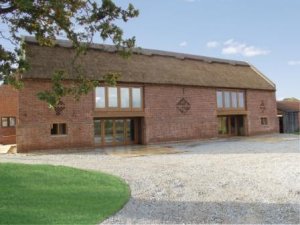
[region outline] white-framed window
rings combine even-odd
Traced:
[[[118,88],[116,87],[108,87],[108,107],[112,107],[114,108],[118,107]]]
[[[141,92],[141,88],[132,88],[132,108],[141,108],[142,106]]]
[[[142,91],[142,87],[129,87],[122,86],[118,87],[96,87],[95,90],[95,109],[117,110],[142,110],[143,104]]]
[[[121,87],[120,90],[121,101],[120,105],[121,103],[121,108],[129,108],[130,106],[130,89],[127,87]]]
[[[16,117],[2,117],[1,120],[1,126],[4,127],[15,127],[16,125]]]
[[[96,87],[95,92],[95,96],[96,108],[105,108],[105,103],[106,105],[105,100],[106,102],[105,98],[106,100],[105,88],[103,87]]]
[[[218,90],[216,91],[217,99],[217,108],[220,109],[244,109],[245,107],[245,95],[244,91],[231,91],[227,90],[221,91],[223,90]]]

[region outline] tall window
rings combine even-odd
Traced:
[[[230,92],[226,92],[228,91],[224,92],[224,96],[225,108],[230,108]]]
[[[140,87],[97,87],[95,90],[95,108],[98,109],[107,109],[114,110],[114,108],[118,110],[128,110],[132,109],[137,110],[142,110],[142,88]]]
[[[236,103],[238,102],[237,99],[237,93],[235,92],[231,92],[231,104],[232,102],[231,106],[232,104],[232,108],[237,108],[238,104]]]
[[[109,87],[108,90],[108,107],[118,107],[118,91],[117,87]]]
[[[121,102],[121,108],[129,108],[130,106],[130,95],[129,95],[130,93],[129,88],[127,88],[123,87],[125,88],[120,88]]]
[[[217,105],[218,109],[244,109],[245,107],[244,91],[218,91],[216,92],[217,96]]]
[[[141,108],[142,104],[141,99],[141,89],[139,88],[132,88],[132,107],[135,108]]]
[[[239,106],[240,108],[244,108],[245,107],[244,98],[244,93],[243,92],[239,92],[238,95]]]
[[[103,87],[97,87],[95,91],[96,93],[96,108],[105,108],[105,88]]]
[[[223,93],[221,91],[217,91],[217,107],[219,108],[223,108]]]

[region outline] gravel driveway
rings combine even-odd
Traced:
[[[170,223],[174,224],[193,223],[245,223],[249,224],[266,223],[283,223],[296,224],[300,223],[300,165],[299,135],[270,135],[253,137],[222,140],[190,142],[182,144],[174,144],[166,146],[151,146],[144,155],[142,147],[134,147],[92,151],[81,153],[76,152],[55,154],[34,154],[0,155],[0,162],[41,163],[69,166],[88,169],[105,171],[123,177],[129,184],[132,191],[132,197],[126,206],[114,216],[106,220],[103,224],[143,224],[148,223],[155,224]],[[158,154],[154,154],[158,149],[164,149]]]

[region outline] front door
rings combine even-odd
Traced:
[[[133,144],[137,143],[138,137],[137,129],[138,119],[125,118],[121,118],[119,119],[94,119],[94,140],[96,145],[120,145]]]
[[[224,136],[242,136],[245,134],[244,129],[244,117],[240,115],[234,115],[232,116],[222,116],[218,117],[218,131],[219,135]]]

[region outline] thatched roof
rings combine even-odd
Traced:
[[[300,112],[300,101],[277,101],[277,109],[284,112]]]
[[[109,72],[118,72],[122,74],[118,82],[128,82],[158,84],[165,84],[188,85],[208,87],[216,87],[275,90],[275,85],[267,78],[251,65],[245,62],[239,61],[228,60],[162,51],[137,48],[129,59],[122,58],[117,52],[116,48],[111,45],[92,45],[86,55],[80,56],[80,63],[87,76],[92,79],[98,80],[102,80],[104,75]],[[57,41],[56,46],[52,48],[39,46],[33,37],[26,37],[25,40],[27,44],[26,51],[26,56],[32,68],[24,75],[24,78],[50,78],[54,71],[60,69],[66,70],[72,75],[71,61],[74,54],[71,43],[67,41]],[[70,79],[75,78],[71,75]]]

